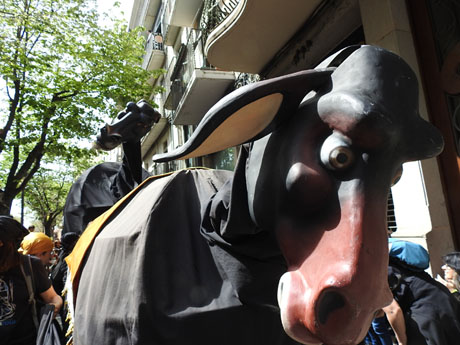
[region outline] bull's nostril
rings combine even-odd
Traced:
[[[345,301],[343,297],[339,293],[332,291],[325,292],[320,300],[318,311],[318,317],[321,324],[325,324],[329,316],[332,312],[345,306]]]

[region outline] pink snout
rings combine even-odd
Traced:
[[[362,275],[358,274],[349,266],[340,264],[320,277],[316,276],[320,280],[309,282],[305,275],[299,270],[286,273],[281,277],[278,290],[278,302],[280,307],[283,326],[287,334],[299,342],[306,344],[352,345],[359,343],[366,334],[376,311],[387,305],[391,302],[392,297],[387,285],[386,280],[378,282],[382,285],[369,288],[365,281],[361,281]]]

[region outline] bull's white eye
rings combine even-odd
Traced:
[[[345,169],[349,167],[354,163],[355,159],[354,153],[347,142],[343,138],[332,135],[326,139],[322,146],[320,156],[321,154],[321,160],[324,165],[330,169],[335,170],[341,170]]]

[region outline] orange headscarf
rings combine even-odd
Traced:
[[[25,236],[21,243],[19,251],[20,252],[25,255],[29,254],[34,255],[40,254],[44,252],[51,251],[54,247],[52,239],[43,233],[39,232],[32,232]]]

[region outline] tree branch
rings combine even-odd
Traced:
[[[13,165],[16,164],[15,169],[11,169],[7,181],[5,189],[9,189],[9,191],[17,193],[23,190],[40,166],[40,161],[44,154],[44,147],[48,132],[49,121],[56,110],[56,106],[52,105],[48,110],[47,114],[44,116],[44,120],[42,126],[42,130],[40,139],[29,153],[19,170],[16,173],[17,165],[16,159],[19,159],[19,147],[14,147],[14,160]]]
[[[15,80],[14,83],[15,92],[14,97],[13,99],[10,99],[10,103],[9,112],[8,118],[6,123],[2,130],[0,132],[0,153],[3,151],[5,143],[6,138],[9,131],[10,130],[15,118],[18,111],[18,107],[20,102],[21,90],[21,83],[19,80]]]
[[[28,56],[29,56],[35,46],[39,40],[41,36],[41,33],[39,33],[34,41],[31,45],[30,48],[25,55]]]
[[[74,91],[65,90],[53,94],[52,101],[53,102],[59,102],[72,97],[76,96],[79,92],[78,90]],[[60,96],[66,93],[70,93],[68,95]]]

